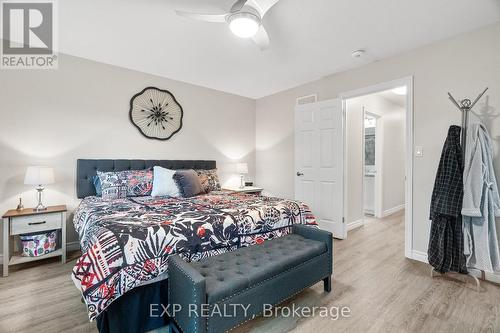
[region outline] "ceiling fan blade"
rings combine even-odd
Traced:
[[[253,41],[258,45],[261,51],[263,51],[269,48],[270,44],[270,40],[268,35],[264,27],[261,25],[257,33],[253,38],[252,36]]]
[[[231,8],[230,13],[235,13],[241,10],[247,2],[249,0],[239,0],[235,2]]]
[[[196,20],[201,21],[216,23],[224,23],[226,22],[227,14],[204,14],[187,12],[176,10],[176,14],[180,16]]]
[[[264,18],[265,14],[280,0],[248,0],[247,6],[248,5],[252,7],[258,11],[261,17],[261,19]]]

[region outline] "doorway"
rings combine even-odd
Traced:
[[[388,93],[396,89],[405,90],[404,97],[405,102],[404,121],[404,136],[399,140],[403,147],[404,177],[405,254],[408,258],[412,258],[413,223],[412,219],[413,155],[413,77],[408,77],[340,94],[338,99],[330,100],[295,106],[295,198],[308,204],[315,215],[321,227],[332,232],[335,238],[347,239],[347,230],[349,205],[355,203],[363,205],[364,199],[364,191],[360,190],[357,197],[353,200],[348,200],[348,178],[352,173],[348,168],[349,153],[353,153],[347,149],[346,127],[348,122],[346,109],[348,101],[358,97],[384,92]],[[380,171],[374,181],[374,214],[377,214],[381,195],[375,195],[380,189]],[[378,134],[378,126],[375,126],[375,165],[377,165],[377,156],[383,149],[377,149],[383,135]],[[364,141],[364,110],[357,123],[363,134],[357,137],[360,142]],[[364,224],[364,213],[361,207],[361,217],[348,226],[353,227]],[[362,187],[364,182],[362,170],[357,178]],[[361,152],[357,156],[364,161],[364,144]],[[366,110],[366,115],[375,114],[369,110]],[[364,164],[358,164],[359,169],[363,170]]]
[[[341,94],[344,115],[344,214],[347,230],[352,230],[362,226],[366,223],[371,223],[393,214],[404,211],[405,223],[405,256],[412,259],[412,218],[413,140],[413,78],[408,77]]]
[[[361,226],[371,217],[381,219],[404,209],[405,205],[405,161],[404,157],[405,125],[404,121],[406,92],[402,87],[390,90],[364,95],[346,100],[346,149],[347,153],[346,180],[346,192],[347,208],[346,216],[348,231]]]

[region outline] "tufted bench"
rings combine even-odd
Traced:
[[[333,270],[332,234],[310,226],[294,225],[291,234],[262,244],[243,248],[196,262],[188,263],[178,256],[169,256],[169,302],[174,310],[171,314],[178,328],[185,333],[218,333],[227,331],[254,317],[263,313],[264,305],[276,305],[323,279],[325,291],[331,292],[331,277]]]

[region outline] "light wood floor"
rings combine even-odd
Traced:
[[[350,307],[352,314],[350,318],[334,321],[328,318],[288,318],[256,319],[233,331],[238,333],[247,332],[257,333],[308,332],[316,333],[345,332],[500,332],[500,287],[483,281],[481,293],[476,292],[472,283],[465,284],[460,281],[447,278],[430,278],[428,265],[404,258],[404,231],[403,214],[399,213],[382,220],[371,219],[364,227],[351,231],[347,240],[335,242],[335,274],[332,293],[324,293],[322,284],[315,285],[284,304],[286,306],[296,305]],[[94,324],[88,322],[85,307],[80,301],[79,294],[69,276],[75,259],[64,265],[49,259],[46,265],[14,267],[8,278],[0,278],[0,332],[97,332]]]

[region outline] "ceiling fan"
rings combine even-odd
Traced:
[[[232,33],[241,38],[250,38],[263,50],[268,49],[270,42],[269,37],[265,29],[262,24],[262,20],[265,15],[279,0],[237,0],[232,6],[228,13],[222,14],[207,14],[186,12],[177,10],[176,13],[180,16],[202,21],[216,23],[227,23]]]

